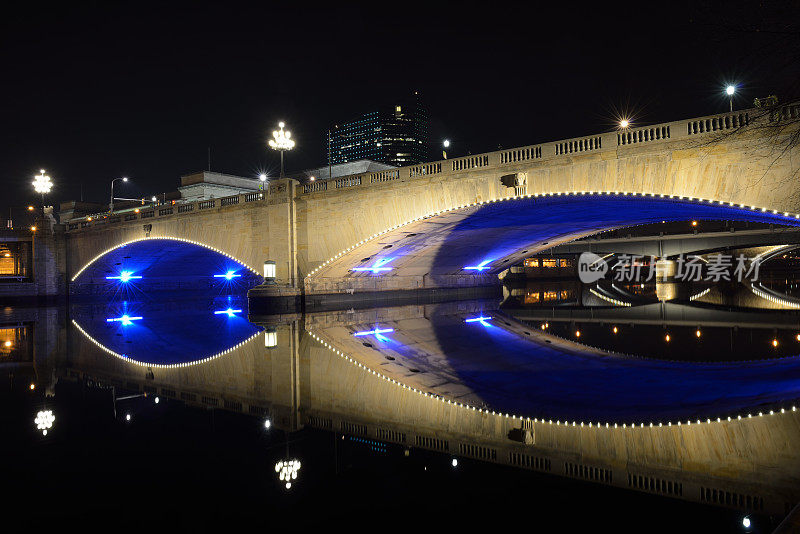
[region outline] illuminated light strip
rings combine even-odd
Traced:
[[[106,276],[105,278],[110,280],[113,279],[117,279],[123,282],[127,282],[132,279],[142,279],[142,276],[138,275],[132,275],[130,271],[121,271],[121,274],[118,276]]]
[[[490,327],[493,326],[486,321],[492,320],[492,316],[481,316],[475,318],[465,319],[465,323],[472,323],[477,322],[481,324],[486,327]]]
[[[243,311],[240,309],[235,309],[229,308],[225,310],[214,311],[215,316],[216,315],[225,314],[230,317],[234,317],[235,312],[236,313],[240,313]]]
[[[710,292],[712,288],[708,288],[694,295],[690,296],[689,301],[693,301],[700,298],[704,296]]]
[[[240,277],[243,275],[239,274],[235,274],[235,271],[229,271],[225,274],[222,274],[212,275],[216,278],[224,278],[228,280],[230,280],[235,277]]]
[[[371,335],[377,335],[385,333],[390,333],[395,331],[391,328],[384,329],[380,329],[376,328],[376,329],[368,331],[363,331],[352,334],[357,337]]]
[[[239,343],[217,354],[196,361],[173,364],[167,364],[147,363],[132,359],[124,355],[118,353],[101,344],[84,330],[73,318],[71,323],[86,337],[94,344],[105,352],[119,359],[129,363],[143,367],[158,368],[183,368],[205,363],[225,355],[243,346],[262,334],[261,330],[250,337]]]
[[[750,288],[753,293],[757,296],[761,298],[769,301],[789,308],[796,309],[800,309],[800,305],[796,302],[791,301],[779,298],[763,291],[757,288],[751,283]]]
[[[382,258],[376,261],[372,267],[359,267],[353,268],[350,270],[360,272],[369,271],[374,274],[378,274],[381,272],[392,270],[392,267],[383,267],[387,264],[392,261],[395,257],[390,257],[386,258]]]
[[[464,267],[464,270],[473,270],[482,271],[488,269],[489,269],[488,264],[495,260],[487,260],[482,262],[476,266],[470,266]]]
[[[240,260],[221,250],[203,243],[188,239],[175,237],[155,237],[145,237],[133,239],[122,243],[108,249],[95,256],[74,275],[71,279],[72,283],[90,266],[99,259],[110,252],[127,245],[143,241],[154,240],[167,240],[176,241],[193,244],[219,253],[239,263],[257,275],[261,276],[260,272]]]
[[[705,421],[698,419],[694,423],[689,419],[684,423],[680,420],[645,424],[646,423],[625,423],[569,421],[562,422],[558,420],[554,423],[552,419],[524,417],[520,415],[499,413],[448,399],[407,385],[374,370],[345,354],[317,336],[314,332],[307,330],[311,337],[338,356],[359,368],[385,381],[428,398],[471,411],[502,418],[560,426],[564,426],[598,428],[640,428],[667,427],[708,423],[706,424],[737,421],[755,416],[751,412],[746,415],[729,416],[725,418],[717,417],[716,419],[708,418]],[[771,416],[788,412],[797,412],[797,405],[792,405],[790,409],[771,410],[767,413],[758,412],[757,417]]]
[[[400,228],[424,220],[464,208],[469,208],[502,201],[529,199],[540,197],[561,196],[564,192],[551,192],[549,193],[532,193],[478,201],[465,205],[430,212],[390,227],[380,232],[375,233],[330,257],[308,273],[305,278],[310,278],[324,267],[367,242]],[[665,194],[658,194],[661,198],[678,200],[682,202],[716,202],[733,207],[738,207],[752,211],[760,211],[756,207],[737,204],[727,201],[717,201],[695,197],[689,197]],[[604,191],[602,192],[590,192],[589,195],[598,196],[623,196],[623,193],[614,191]],[[800,219],[800,214],[790,214],[785,211],[783,216],[787,218]],[[771,210],[776,214],[777,210]],[[652,196],[657,195],[653,192]]]
[[[142,320],[144,318],[141,316],[135,316],[131,317],[126,314],[118,318],[107,318],[105,322],[120,322],[124,325],[127,326],[132,324],[132,321],[138,320]]]
[[[592,288],[589,288],[589,292],[604,301],[620,306],[631,307],[631,303],[626,302],[614,299],[606,296],[596,291]]]
[[[391,267],[356,267],[358,268],[353,268],[350,270],[355,271],[360,271],[358,272],[366,271],[370,271],[376,274],[380,272],[393,270],[392,269]]]

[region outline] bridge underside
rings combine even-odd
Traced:
[[[570,194],[566,195],[528,196],[471,205],[437,213],[388,230],[350,248],[313,270],[306,279],[306,292],[315,293],[457,287],[496,284],[498,273],[534,253],[606,230],[664,221],[707,220],[745,221],[800,226],[800,222],[793,216],[705,201],[692,201],[657,196],[606,194]]]
[[[235,259],[221,252],[196,243],[174,238],[147,238],[128,243],[106,252],[83,267],[72,279],[72,292],[77,293],[120,293],[129,293],[133,296],[144,289],[204,289],[216,287],[225,290],[245,289],[261,281],[259,274]]]

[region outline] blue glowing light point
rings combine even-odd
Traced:
[[[389,328],[383,329],[378,328],[368,331],[363,331],[352,334],[357,337],[373,335],[381,341],[391,341],[386,337],[381,334],[394,332],[394,329]]]
[[[481,316],[479,317],[465,319],[465,323],[470,323],[477,322],[481,324],[486,327],[490,327],[493,325],[491,325],[486,321],[492,320],[492,316]]]
[[[124,283],[132,279],[141,279],[142,276],[133,275],[131,271],[121,271],[120,276],[108,276],[105,278],[110,280],[117,279]]]
[[[386,267],[384,266],[395,258],[390,257],[388,258],[384,258],[376,261],[374,265],[370,267],[356,267],[351,269],[354,271],[361,272],[365,271],[369,271],[375,274],[379,274],[386,271],[392,270],[392,267]]]
[[[144,319],[140,316],[130,316],[126,314],[120,317],[116,318],[107,318],[106,321],[110,323],[111,322],[120,322],[124,326],[128,326],[132,324],[132,321]]]
[[[243,311],[240,309],[235,309],[229,308],[225,310],[214,311],[214,314],[217,315],[225,314],[229,317],[234,317],[236,313],[240,313]]]
[[[225,278],[226,280],[230,280],[233,278],[243,276],[240,274],[236,274],[235,271],[230,271],[230,270],[223,274],[218,274],[213,276],[216,278]]]
[[[464,267],[464,270],[476,270],[480,272],[489,268],[488,264],[489,264],[494,260],[486,260],[475,266],[468,266]]]

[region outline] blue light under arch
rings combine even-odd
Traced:
[[[149,287],[166,288],[211,288],[217,286],[226,293],[243,291],[262,282],[262,277],[247,266],[215,250],[183,240],[164,238],[149,238],[131,242],[107,252],[92,262],[74,278],[73,286],[79,288],[83,286],[105,286],[109,292],[131,291],[135,289],[145,292]],[[133,284],[133,288],[126,287]]]

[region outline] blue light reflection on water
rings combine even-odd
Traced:
[[[134,301],[119,301],[115,300],[87,305],[73,305],[70,311],[74,320],[92,338],[107,349],[139,362],[157,364],[173,364],[193,362],[219,354],[251,337],[261,329],[241,316],[247,308],[246,295],[227,295],[222,297],[165,302],[149,299]],[[237,310],[237,313],[227,313],[227,310]],[[225,310],[223,314],[215,314],[219,310]],[[127,316],[131,320],[125,321],[121,319]]]
[[[458,376],[460,382],[476,391],[486,404],[497,411],[563,420],[592,421],[651,421],[709,417],[741,412],[771,403],[790,402],[800,398],[800,358],[728,363],[695,363],[599,355],[589,347],[562,348],[506,329],[500,321],[494,321],[495,328],[477,328],[459,317],[435,315],[432,320],[443,363]]]

